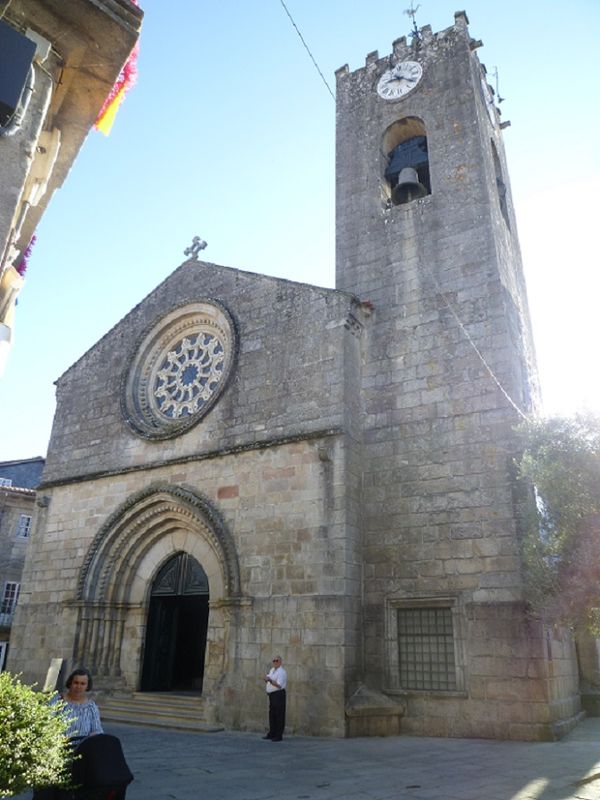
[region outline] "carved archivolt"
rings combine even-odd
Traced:
[[[239,567],[233,539],[217,512],[206,499],[191,490],[162,484],[155,484],[134,495],[111,515],[94,538],[81,571],[77,592],[77,600],[111,605],[131,602],[132,588],[147,555],[155,549],[157,553],[156,559],[160,560],[161,545],[170,536],[176,536],[181,547],[181,536],[187,535],[188,551],[208,548],[221,573],[220,580],[225,597],[237,597],[240,593]],[[167,547],[163,556],[169,555]]]
[[[73,654],[74,663],[88,665],[101,680],[122,677],[121,664],[123,643],[129,635],[127,625],[131,626],[133,609],[143,608],[148,598],[153,579],[161,568],[175,552],[185,552],[194,557],[205,569],[212,604],[240,601],[240,580],[238,560],[233,539],[217,512],[207,500],[193,490],[162,484],[155,484],[131,497],[111,515],[93,539],[81,571],[77,588],[78,622]]]

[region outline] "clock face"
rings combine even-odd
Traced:
[[[414,61],[405,61],[397,64],[392,68],[382,74],[377,85],[377,91],[380,97],[386,100],[397,100],[405,96],[416,87],[420,80],[423,72],[421,64]]]

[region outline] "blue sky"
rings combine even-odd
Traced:
[[[196,233],[209,242],[202,255],[207,261],[325,286],[334,284],[334,103],[278,0],[145,0],[138,83],[125,100],[109,138],[91,132],[64,186],[56,193],[41,225],[18,308],[15,345],[0,385],[0,408],[10,409],[11,429],[1,431],[0,460],[45,455],[54,411],[54,381],[185,259],[182,252]],[[472,37],[484,40],[478,55],[490,72],[498,68],[503,118],[512,124],[504,133],[547,413],[569,413],[585,407],[600,411],[597,311],[600,281],[595,233],[600,182],[599,130],[600,4],[595,0],[472,1],[466,6]],[[345,63],[359,69],[370,50],[388,55],[393,40],[410,32],[411,22],[403,12],[410,2],[342,0],[285,0],[330,86],[335,89],[334,71]],[[417,23],[441,30],[453,24],[456,3],[423,0],[417,13]]]

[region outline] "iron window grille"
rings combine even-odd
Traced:
[[[457,682],[452,608],[446,607],[397,608],[398,640],[398,659],[400,686],[404,689],[435,691],[457,691]]]

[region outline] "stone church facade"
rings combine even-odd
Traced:
[[[390,56],[368,55],[364,69],[337,72],[337,289],[325,289],[188,259],[58,380],[56,414],[41,493],[45,498],[26,565],[9,667],[39,681],[53,656],[90,667],[104,691],[200,692],[209,717],[229,727],[260,730],[266,717],[262,676],[275,652],[283,655],[289,678],[288,730],[311,735],[415,734],[533,739],[559,736],[580,718],[576,657],[571,639],[544,629],[524,612],[519,546],[520,520],[531,498],[515,479],[516,425],[536,404],[535,370],[524,284],[499,118],[463,12],[452,27],[435,34],[426,26],[412,43],[397,39]]]

